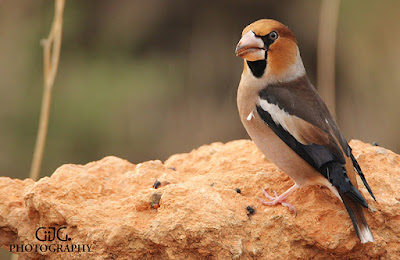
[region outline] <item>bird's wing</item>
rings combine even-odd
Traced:
[[[351,149],[339,129],[326,106],[306,76],[291,82],[269,85],[259,92],[259,103],[257,106],[257,112],[265,123],[293,150],[326,178],[343,193],[346,193],[355,200],[367,207],[367,203],[354,185],[356,185],[354,171],[346,171],[346,162],[350,157],[353,164],[355,160],[351,153]],[[361,178],[372,196],[372,192],[365,180],[365,178]],[[363,177],[361,170],[358,166],[357,172]],[[356,167],[357,164],[350,167]]]

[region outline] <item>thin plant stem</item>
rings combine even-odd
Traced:
[[[63,12],[65,4],[65,0],[55,0],[55,13],[51,29],[48,38],[42,40],[41,43],[43,47],[43,68],[44,84],[43,93],[40,116],[38,132],[29,177],[35,181],[39,179],[41,165],[42,163],[47,134],[50,110],[52,91],[58,67],[61,46],[63,18]]]

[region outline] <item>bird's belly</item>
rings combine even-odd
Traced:
[[[317,184],[326,185],[326,179],[282,141],[261,119],[257,113],[254,113],[254,117],[249,120],[243,117],[242,121],[249,135],[261,152],[265,155],[267,159],[273,163],[296,182],[297,185],[302,186]]]

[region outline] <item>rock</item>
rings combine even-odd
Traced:
[[[292,180],[265,159],[252,142],[247,140],[237,140],[225,144],[217,143],[203,146],[189,153],[173,155],[163,163],[157,160],[134,165],[125,160],[114,157],[109,157],[83,165],[63,165],[50,177],[41,178],[38,182],[0,177],[0,246],[9,251],[18,252],[21,259],[80,259],[85,258],[108,259],[275,259],[303,258],[330,259],[334,258],[359,259],[397,259],[400,255],[400,156],[386,149],[355,141],[350,142],[354,152],[378,201],[373,201],[364,187],[360,188],[366,199],[378,211],[374,212],[365,210],[366,217],[375,237],[375,243],[360,244],[344,206],[328,189],[317,186],[298,189],[287,200],[297,208],[297,216],[281,205],[267,207],[261,205],[257,198],[261,195],[261,186],[269,192],[281,193],[293,184]],[[161,183],[156,190],[153,186],[157,180]],[[255,210],[249,215],[249,208]]]

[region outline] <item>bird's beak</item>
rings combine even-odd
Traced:
[[[264,43],[261,38],[255,36],[254,32],[253,31],[249,31],[243,35],[238,44],[235,51],[236,55],[237,56],[250,61],[262,60],[265,59],[265,55],[266,49],[264,45]]]

